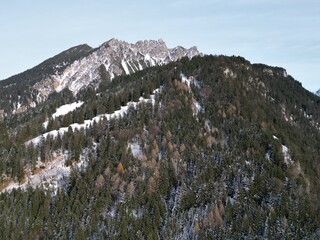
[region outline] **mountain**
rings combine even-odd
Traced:
[[[252,63],[241,57],[201,55],[191,49],[180,55],[178,50],[159,50],[159,41],[147,41],[129,44],[116,40],[110,41],[117,41],[118,51],[111,51],[110,42],[99,47],[114,53],[127,53],[110,64],[105,60],[105,74],[97,81],[93,70],[85,82],[82,77],[87,69],[103,68],[92,59],[98,49],[88,49],[82,58],[60,71],[70,73],[69,67],[84,60],[89,65],[83,64],[72,73],[68,81],[59,81],[52,93],[34,106],[19,113],[8,115],[0,122],[0,213],[0,233],[3,239],[134,239],[319,239],[320,235],[320,181],[320,100],[316,95],[306,90],[282,68]],[[143,45],[148,53],[136,50]],[[164,62],[168,53],[172,61]],[[135,59],[141,57],[141,61],[131,60],[130,55]],[[116,66],[123,71],[116,74]],[[38,86],[43,79],[33,84]]]
[[[92,48],[87,45],[80,45],[69,49],[47,60],[35,67],[22,73],[16,75],[4,80],[0,81],[0,92],[1,96],[0,103],[0,112],[2,112],[2,117],[12,113],[21,112],[25,111],[29,107],[34,107],[40,102],[45,99],[40,98],[40,93],[34,88],[35,84],[52,75],[61,73],[75,61],[83,58],[92,51]]]
[[[320,88],[318,91],[317,90],[315,94],[318,96],[320,96]]]
[[[75,95],[82,89],[90,85],[97,87],[101,81],[110,81],[116,76],[123,74],[130,74],[148,67],[166,64],[171,61],[175,61],[185,56],[190,58],[200,54],[195,47],[188,49],[182,47],[168,48],[165,43],[161,40],[140,41],[134,44],[130,44],[126,42],[115,39],[111,39],[95,49],[92,48],[87,45],[80,45],[67,50],[31,69],[22,73],[0,82],[0,93],[2,97],[0,103],[0,112],[2,108],[3,115],[22,112],[30,107],[34,107],[48,98],[50,94],[68,89]]]

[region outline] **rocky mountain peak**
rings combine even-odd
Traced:
[[[317,90],[315,94],[320,97],[320,89],[318,90]]]
[[[135,45],[134,43],[134,47],[138,49],[141,53],[145,54],[149,54],[160,58],[163,58],[165,54],[169,50],[166,45],[164,41],[160,39],[161,40],[155,41],[157,40],[152,40],[138,41]]]
[[[198,48],[194,46],[189,49],[187,49],[181,46],[176,47],[171,49],[167,47],[166,43],[162,39],[156,40],[141,40],[134,43],[130,43],[113,38],[108,41],[102,44],[100,48],[104,51],[109,51],[111,49],[121,55],[121,52],[124,56],[128,53],[138,55],[139,53],[144,55],[148,55],[153,58],[159,60],[164,60],[167,56],[170,59],[175,60],[179,59],[185,56],[192,58],[193,56],[200,55]]]
[[[34,86],[42,95],[40,99],[44,99],[54,91],[58,92],[66,88],[68,88],[75,94],[81,89],[89,85],[97,86],[98,83],[102,80],[100,73],[102,68],[107,79],[111,80],[116,76],[123,74],[130,74],[148,67],[166,64],[171,61],[175,61],[185,56],[191,58],[200,54],[196,47],[188,49],[179,46],[171,49],[167,47],[165,43],[162,39],[156,40],[149,40],[139,41],[133,44],[113,38],[112,38],[93,51],[87,56],[79,60],[75,61],[61,73],[56,74],[48,77]]]

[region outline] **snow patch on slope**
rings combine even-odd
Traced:
[[[18,97],[18,101],[16,103],[12,112],[13,114],[22,112],[26,109],[20,101],[21,100],[21,96],[19,94]]]
[[[182,82],[188,85],[190,91],[190,89],[191,79],[186,77],[185,75],[181,73],[180,75],[181,79]]]
[[[282,144],[281,145],[281,151],[284,158],[284,162],[288,165],[288,164],[292,164],[293,162],[290,152],[289,148],[286,146]],[[273,135],[272,138],[279,141],[279,138],[277,136]],[[270,150],[267,154],[269,155],[268,158],[269,160],[271,155],[271,154]]]
[[[127,113],[129,108],[131,107],[136,108],[137,105],[141,103],[146,102],[144,103],[150,102],[154,104],[155,95],[153,95],[161,90],[159,89],[155,89],[157,90],[154,90],[152,95],[150,95],[150,99],[146,99],[142,97],[139,98],[139,102],[128,102],[126,106],[121,106],[121,108],[113,113],[111,114],[102,114],[88,120],[85,120],[83,124],[75,123],[72,124],[68,127],[64,127],[57,130],[50,131],[43,134],[26,142],[25,144],[28,145],[30,144],[37,145],[40,143],[43,138],[47,138],[49,136],[55,139],[58,135],[63,136],[64,133],[68,132],[69,128],[73,129],[72,130],[72,131],[86,129],[93,125],[93,124],[105,119],[109,121],[110,120],[114,118],[118,118],[122,117]]]
[[[56,109],[56,111],[52,116],[52,118],[57,118],[55,117],[62,116],[68,114],[68,113],[73,111],[77,108],[81,107],[82,106],[84,102],[80,101],[77,101],[79,102],[75,102],[70,104],[63,105]]]
[[[52,116],[53,119],[57,118],[55,117],[63,116],[69,113],[82,106],[84,102],[80,101],[72,103],[64,105],[63,105],[56,109],[56,111]],[[48,125],[48,121],[47,121],[43,123],[43,125],[46,129]]]
[[[198,115],[199,113],[203,111],[203,110],[199,102],[194,99],[193,100],[193,111],[194,115]]]
[[[192,76],[188,78],[182,73],[181,72],[180,77],[182,82],[188,85],[188,86],[191,91],[191,84],[192,84],[198,88],[200,88],[200,84],[199,81],[197,81],[195,77]]]
[[[180,74],[181,80],[181,81],[187,85],[190,93],[193,95],[191,87],[191,83],[192,84],[198,88],[200,87],[199,82],[193,77],[192,76],[188,78],[182,73]],[[202,107],[201,107],[200,103],[193,98],[192,103],[192,105],[193,115],[196,116],[201,112],[203,111]]]
[[[143,152],[141,148],[141,147],[138,142],[132,142],[134,143],[129,143],[128,145],[128,149],[129,147],[131,151],[134,158],[141,160],[143,160]]]
[[[284,161],[287,165],[292,163],[293,162],[290,154],[289,151],[288,147],[287,147],[284,145],[282,145],[282,153],[284,157]]]

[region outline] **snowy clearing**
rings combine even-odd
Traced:
[[[81,107],[82,106],[84,102],[80,101],[79,102],[75,102],[70,104],[62,105],[61,107],[57,108],[55,113],[52,116],[52,118],[57,118],[55,117],[62,116],[68,114],[68,113],[73,111],[77,108]]]
[[[52,113],[52,118],[55,119],[56,117],[63,116],[69,113],[82,106],[84,102],[80,101],[72,103],[64,105],[63,105],[56,109],[56,111],[53,115]],[[43,125],[46,129],[48,125],[48,121],[47,121],[43,123]]]

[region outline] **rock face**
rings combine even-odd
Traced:
[[[167,47],[163,40],[151,40],[139,41],[133,45],[129,43],[115,39],[111,39],[92,51],[89,55],[81,59],[75,61],[62,72],[47,77],[33,86],[40,93],[37,100],[40,102],[46,99],[48,95],[54,91],[58,92],[66,88],[76,94],[82,89],[90,85],[96,86],[102,79],[102,72],[107,80],[111,80],[116,76],[123,74],[130,74],[145,69],[143,68],[166,64],[171,61],[175,61],[183,57],[191,58],[200,54],[196,47],[188,49],[179,46],[171,49]]]

